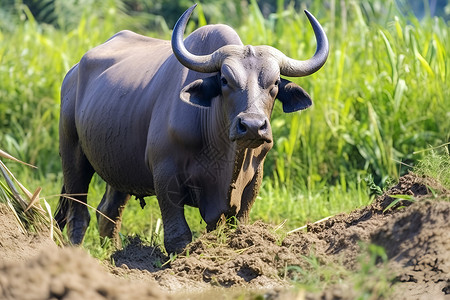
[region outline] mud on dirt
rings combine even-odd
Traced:
[[[96,261],[81,249],[57,247],[46,237],[27,234],[20,232],[13,216],[6,206],[0,206],[0,218],[2,226],[0,233],[0,299],[211,299],[254,298],[261,295],[265,299],[354,299],[364,294],[376,293],[384,298],[399,299],[450,299],[450,192],[431,179],[409,174],[400,178],[399,183],[374,200],[373,204],[346,214],[340,214],[318,224],[309,224],[305,230],[286,235],[282,233],[282,229],[261,222],[230,228],[223,228],[203,235],[187,246],[184,252],[171,259],[156,248],[145,245],[139,238],[131,238],[123,249],[115,252],[110,259],[113,263]],[[307,283],[315,279],[323,282],[319,291],[305,291],[292,281]],[[376,266],[369,270],[364,269],[371,258]],[[357,277],[362,273],[366,274],[361,283]],[[381,253],[368,250],[385,248]],[[435,193],[440,194],[439,199],[435,199]]]

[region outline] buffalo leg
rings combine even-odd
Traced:
[[[61,196],[57,206],[54,218],[56,221],[61,230],[63,230],[67,222],[67,216],[69,207],[68,206],[68,201],[70,201],[70,200],[66,198]],[[66,194],[65,188],[63,184],[61,192],[61,195]]]
[[[87,201],[87,195],[89,184],[94,173],[94,170],[82,151],[80,146],[76,143],[67,143],[61,142],[60,149],[64,179],[64,185],[63,189],[70,197],[79,200],[77,201],[61,196],[55,218],[62,231],[67,224],[67,233],[71,243],[77,245],[82,243],[85,233],[90,221],[90,217],[88,209],[86,205]]]
[[[159,180],[155,187],[157,198],[159,203],[164,230],[164,243],[167,253],[181,252],[184,249],[186,245],[192,241],[192,234],[186,221],[184,213],[184,193],[186,190],[182,182],[177,180],[171,180],[176,172],[168,172],[167,164],[166,167],[160,174],[155,174],[155,177],[162,179],[163,175],[166,180]],[[155,171],[159,173],[157,169]]]
[[[164,232],[164,244],[167,252],[172,253],[181,252],[185,247],[188,244],[192,241],[192,235],[188,225],[185,219],[184,212],[184,207],[179,207],[172,205],[163,199],[158,198],[159,203],[163,222]]]
[[[110,186],[106,184],[106,190],[104,195],[98,207],[97,208],[98,210],[96,214],[98,222],[98,227],[99,233],[101,237],[108,237],[113,239],[116,246],[120,247],[119,231],[120,231],[122,219],[122,214],[125,207],[127,203],[130,198],[129,194],[120,192],[114,189]],[[113,220],[115,223],[111,222],[111,220],[107,219],[104,215]]]

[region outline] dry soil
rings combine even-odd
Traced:
[[[379,197],[370,205],[347,214],[340,214],[318,224],[309,224],[305,230],[286,235],[282,233],[282,229],[261,222],[230,228],[223,228],[203,235],[190,244],[183,253],[171,260],[157,248],[147,246],[138,238],[131,238],[123,249],[116,251],[111,258],[114,263],[97,261],[80,249],[70,247],[58,248],[46,237],[21,232],[12,214],[6,206],[0,204],[0,299],[212,299],[253,298],[261,296],[265,299],[352,299],[375,292],[392,299],[450,299],[450,202],[433,198],[436,191],[448,199],[449,192],[431,179],[409,174],[400,178],[399,183]],[[319,280],[322,291],[305,291],[293,281],[306,283]],[[416,201],[399,200],[391,195],[411,195]],[[383,247],[385,252],[379,251],[369,244]],[[394,206],[388,207],[393,201],[398,201]]]

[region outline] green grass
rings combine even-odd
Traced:
[[[414,170],[417,174],[428,176],[434,178],[443,185],[446,189],[450,190],[450,155],[448,150],[444,152],[444,155],[439,153],[444,151],[437,152],[435,150],[429,151],[429,153],[424,159],[420,160],[418,164]]]
[[[251,219],[278,224],[287,219],[286,228],[291,229],[339,212],[349,211],[370,202],[370,192],[365,179],[372,175],[376,184],[383,187],[410,168],[398,162],[416,166],[429,152],[422,150],[448,143],[450,136],[450,89],[449,28],[443,19],[426,17],[420,21],[412,15],[405,16],[399,13],[393,1],[331,1],[327,10],[321,1],[309,2],[308,8],[322,23],[328,35],[331,49],[329,59],[323,69],[310,77],[290,79],[301,85],[313,97],[313,107],[301,113],[283,114],[280,103],[275,106],[272,122],[275,145],[266,160],[264,181],[257,201],[251,214]],[[59,94],[62,79],[71,66],[76,63],[87,50],[103,42],[120,29],[141,28],[136,20],[126,16],[119,1],[103,1],[101,5],[76,11],[68,16],[58,15],[57,27],[37,23],[25,7],[15,15],[1,11],[0,32],[0,147],[18,158],[39,166],[38,171],[12,165],[11,170],[23,184],[32,188],[42,186],[45,196],[60,194],[62,180],[58,149]],[[267,44],[278,48],[289,56],[305,60],[315,52],[315,38],[306,17],[301,10],[289,4],[285,9],[282,1],[278,1],[278,11],[264,19],[254,0],[248,7],[241,7],[240,17],[215,15],[213,20],[233,24],[245,44]],[[137,200],[131,199],[124,213],[123,235],[136,234],[147,237],[149,242],[161,243],[161,232],[155,232],[157,222],[160,216],[156,198],[147,198],[147,205],[142,211]],[[95,225],[95,215],[93,211],[92,225],[87,232],[85,247],[91,249],[98,258],[104,255]],[[197,209],[187,208],[187,219],[196,236],[205,228]],[[91,184],[89,203],[95,207],[103,194],[104,186],[97,177]],[[158,33],[139,31],[149,36],[170,37],[170,31],[158,29]],[[434,162],[434,174],[445,173],[441,163]],[[58,197],[47,197],[54,210]],[[195,13],[200,15],[199,22],[205,23],[200,6]],[[195,29],[198,25],[191,21],[187,31]],[[449,149],[447,144],[437,150]],[[448,178],[448,174],[440,174],[443,178]]]

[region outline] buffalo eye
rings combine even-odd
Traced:
[[[274,97],[276,97],[276,95],[278,91],[279,83],[280,85],[281,81],[282,80],[278,79],[274,82],[274,86],[270,89],[270,94]]]
[[[226,86],[228,83],[228,82],[225,77],[221,77],[221,80],[222,86]]]

